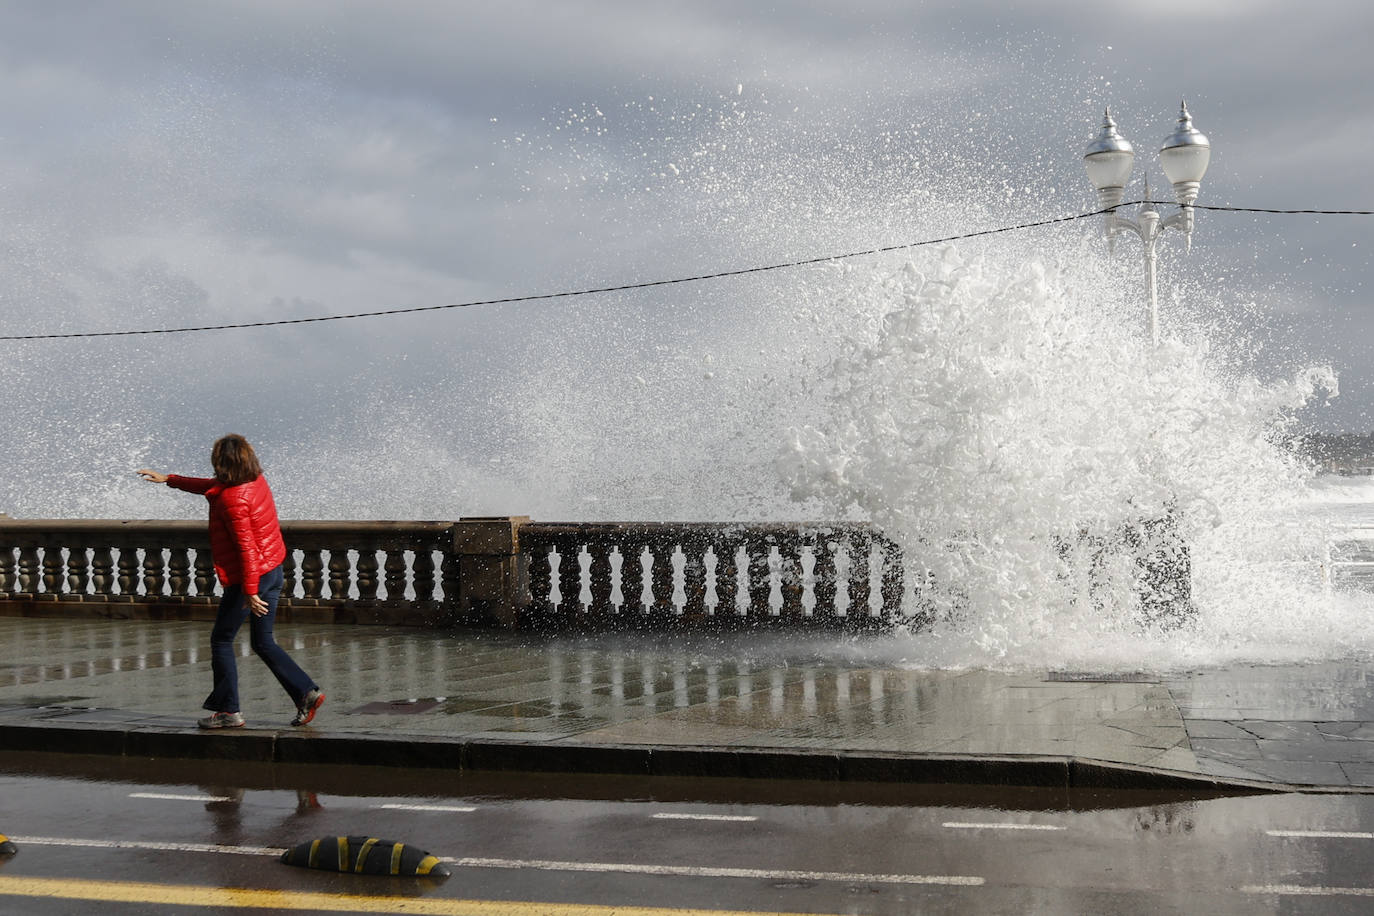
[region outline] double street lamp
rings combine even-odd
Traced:
[[[1101,130],[1085,152],[1084,163],[1089,179],[1097,190],[1100,209],[1105,210],[1105,227],[1110,247],[1119,231],[1131,230],[1143,241],[1149,302],[1149,331],[1153,345],[1160,343],[1156,283],[1156,243],[1165,229],[1174,228],[1182,232],[1189,248],[1194,223],[1193,206],[1210,159],[1210,145],[1207,137],[1193,127],[1191,116],[1184,102],[1175,130],[1165,141],[1159,153],[1160,163],[1173,188],[1180,209],[1163,220],[1150,201],[1148,178],[1145,183],[1145,200],[1136,219],[1118,215],[1116,209],[1121,203],[1134,160],[1133,146],[1120,135],[1108,108]]]

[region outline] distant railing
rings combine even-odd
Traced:
[[[1327,592],[1338,588],[1353,591],[1374,591],[1374,528],[1361,525],[1339,527],[1338,533],[1326,542],[1326,552],[1321,565],[1322,583]]]

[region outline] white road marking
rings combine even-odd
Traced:
[[[1061,831],[1066,827],[1055,825],[1029,824],[986,822],[946,822],[941,825],[946,828],[961,829],[987,829],[1010,830],[1053,831]]]
[[[850,884],[874,883],[895,884],[982,886],[986,879],[976,876],[961,876],[878,874],[685,866],[619,863],[592,863],[540,860],[516,860],[464,857],[440,859],[441,861],[463,867],[518,869],[672,876],[839,882]]]
[[[129,793],[129,798],[206,802],[235,801],[232,797],[223,796],[141,792]],[[472,813],[478,809],[472,806],[455,806],[389,803],[369,806],[374,809],[382,809],[416,811]]]
[[[163,800],[191,801],[208,802],[232,801],[232,798],[225,796],[199,795],[142,792],[130,793],[128,797],[133,798]]]
[[[1363,896],[1374,897],[1374,888],[1331,887],[1319,886],[1285,885],[1261,885],[1259,886],[1243,886],[1239,889],[1242,893],[1268,895],[1310,895],[1333,896]]]
[[[1314,838],[1355,839],[1374,839],[1374,833],[1366,832],[1349,832],[1302,830],[1266,830],[1267,835],[1277,837]]]
[[[10,836],[11,840],[19,844],[141,850],[249,855],[266,855],[279,856],[285,852],[285,848],[242,846],[231,846],[211,844],[160,842],[125,840],[109,840],[31,836]]]
[[[651,815],[655,819],[695,820],[708,821],[745,822],[753,822],[759,819],[755,816],[707,814],[671,813],[664,812]]]
[[[829,882],[852,884],[876,883],[882,884],[978,886],[985,885],[985,879],[978,876],[885,874],[732,868],[621,863],[607,863],[459,857],[440,859],[446,863],[468,868],[530,869],[556,871],[651,875],[681,877],[702,877]],[[244,855],[279,856],[286,852],[284,848],[185,843],[22,836],[10,835],[10,839],[17,844]]]

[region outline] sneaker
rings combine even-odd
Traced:
[[[245,720],[240,712],[214,712],[210,716],[196,720],[198,725],[201,729],[239,728],[245,726]]]
[[[297,714],[290,724],[294,726],[301,726],[309,724],[313,719],[316,712],[325,700],[325,695],[319,688],[312,688],[305,696],[298,707]]]

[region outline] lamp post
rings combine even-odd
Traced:
[[[1134,161],[1133,146],[1120,135],[1108,108],[1101,130],[1085,152],[1084,163],[1089,179],[1097,190],[1100,209],[1107,210],[1104,222],[1110,248],[1120,230],[1131,230],[1142,240],[1149,302],[1149,331],[1153,345],[1160,343],[1156,283],[1156,243],[1165,229],[1174,228],[1182,231],[1189,249],[1194,222],[1193,206],[1210,159],[1210,143],[1204,135],[1194,128],[1187,106],[1183,102],[1175,131],[1165,140],[1159,153],[1160,163],[1173,188],[1180,209],[1163,220],[1150,202],[1148,176],[1145,183],[1145,201],[1136,220],[1117,214]]]

